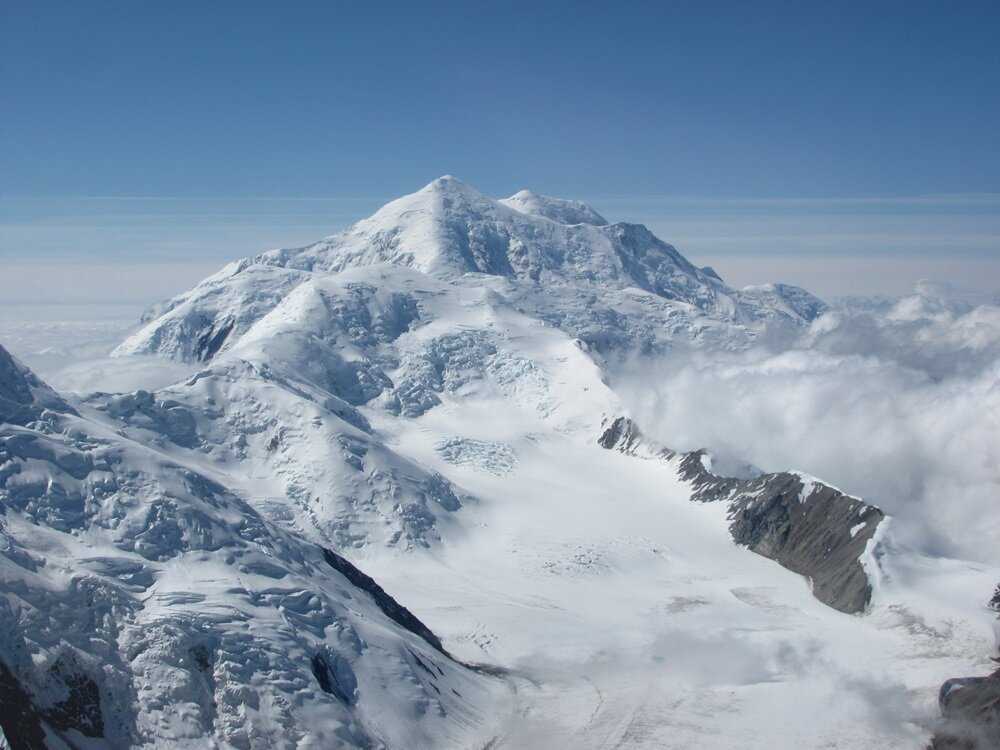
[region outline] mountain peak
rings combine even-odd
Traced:
[[[499,202],[522,213],[530,215],[543,217],[555,222],[568,225],[585,224],[597,226],[604,226],[608,224],[607,220],[589,205],[580,201],[570,200],[541,195],[524,188],[508,198],[500,200]]]
[[[684,315],[704,315],[714,320],[755,326],[776,315],[800,323],[817,317],[824,303],[804,291],[789,286],[740,291],[728,287],[712,270],[700,269],[641,224],[609,223],[586,203],[544,196],[525,189],[499,201],[450,175],[443,175],[415,192],[396,199],[339,233],[305,247],[278,249],[236,262],[156,311],[144,327],[118,348],[115,353],[166,352],[179,358],[209,359],[233,345],[249,328],[305,281],[378,266],[394,266],[418,272],[440,281],[457,281],[469,273],[503,277],[528,296],[544,289],[553,310],[594,294],[644,292]]]
[[[676,299],[677,275],[685,277],[683,287],[705,287],[706,279],[673,248],[655,237],[645,228],[622,224],[611,225],[591,207],[578,201],[549,197],[525,190],[499,201],[446,174],[416,192],[396,199],[342,233],[295,253],[293,258],[286,251],[273,256],[282,265],[314,271],[339,272],[349,268],[385,263],[401,265],[444,278],[471,272],[542,283],[607,284],[618,288],[637,287]]]
[[[412,195],[431,194],[467,194],[482,198],[487,198],[475,188],[467,183],[454,176],[449,174],[445,174],[433,180],[418,191]]]
[[[459,187],[466,186],[463,182],[451,174],[445,174],[433,180],[424,187],[420,192],[427,191],[453,189]]]

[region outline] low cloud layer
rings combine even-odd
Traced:
[[[988,300],[968,300],[931,285],[921,285],[914,294],[892,302],[856,302],[844,304],[820,318],[804,334],[772,330],[757,349],[743,353],[677,352],[661,359],[635,358],[621,366],[615,384],[646,431],[673,448],[686,449],[707,446],[727,457],[745,459],[766,470],[799,469],[819,476],[841,488],[876,503],[895,516],[897,538],[930,554],[1000,562],[1000,363],[1000,307]]]

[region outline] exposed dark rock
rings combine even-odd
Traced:
[[[346,705],[351,705],[356,701],[357,682],[352,671],[342,659],[334,656],[332,664],[329,657],[317,652],[311,659],[311,665],[312,671],[323,691],[332,695]]]
[[[321,689],[327,693],[335,694],[328,667],[324,658],[318,654],[312,657],[311,662],[312,671],[317,680]],[[343,701],[344,697],[338,693],[338,697]]]
[[[932,750],[993,750],[1000,747],[1000,670],[984,677],[950,679],[942,685],[939,695],[939,703],[942,714],[942,722],[931,743]]]
[[[46,746],[42,718],[34,706],[29,695],[6,665],[0,662],[0,728],[12,750],[45,750]]]
[[[45,717],[55,727],[65,730],[73,729],[89,737],[101,737],[104,733],[104,722],[102,713],[99,687],[89,676],[72,668],[59,660],[50,669],[50,673],[67,688],[68,695],[65,699],[45,711]]]
[[[100,690],[94,679],[59,660],[49,670],[50,676],[66,689],[66,698],[46,708],[40,708],[14,674],[4,663],[0,661],[0,728],[12,750],[43,750],[47,747],[44,726],[65,731],[74,730],[87,737],[104,737],[104,721],[101,707]]]
[[[871,598],[871,585],[860,559],[884,517],[880,510],[825,484],[809,481],[796,474],[782,472],[765,474],[749,479],[719,477],[705,468],[704,451],[685,454],[680,463],[681,477],[691,482],[694,489],[692,499],[703,502],[725,501],[729,503],[730,532],[736,542],[810,579],[813,593],[819,600],[836,609],[851,614],[863,612]]]
[[[993,594],[989,602],[988,606],[992,609],[996,611],[1000,611],[1000,584],[995,589]]]
[[[415,661],[416,665],[430,675],[432,679],[437,679],[437,674],[429,667],[427,665],[412,649],[408,649],[409,653]]]
[[[76,412],[54,391],[25,366],[0,346],[0,423],[6,422],[13,424],[24,425],[38,418],[46,408],[67,414]]]
[[[459,510],[462,506],[461,502],[456,494],[452,485],[442,474],[434,473],[423,485],[426,498],[439,504],[447,510],[453,512]]]
[[[203,673],[210,674],[212,671],[212,655],[209,649],[204,645],[200,644],[191,648],[189,652],[196,665]]]
[[[1000,747],[1000,669],[985,677],[950,678],[940,688],[938,701],[942,716],[940,725],[931,741],[930,750],[994,750]],[[1000,610],[1000,586],[998,584],[987,606],[994,610]]]
[[[220,350],[226,339],[234,328],[234,321],[231,320],[223,322],[218,328],[210,328],[199,336],[196,345],[195,357],[200,361],[209,361]]]
[[[871,584],[860,560],[884,516],[882,511],[823,483],[785,472],[761,474],[747,478],[719,476],[711,471],[709,458],[704,450],[681,454],[646,441],[632,420],[622,417],[613,421],[597,441],[601,446],[631,455],[643,454],[648,457],[666,460],[678,458],[678,474],[692,485],[692,500],[702,502],[727,502],[729,509],[730,531],[735,542],[810,579],[814,595],[822,602],[842,612],[853,614],[863,612],[871,599]]]
[[[323,554],[327,563],[343,575],[355,586],[369,593],[380,610],[395,622],[424,640],[435,649],[445,655],[449,656],[436,635],[413,614],[397,602],[372,579],[344,558],[331,550],[323,547]]]
[[[700,269],[704,274],[721,282],[722,279],[712,266],[705,266],[700,268]]]
[[[598,439],[598,444],[605,449],[613,449],[626,454],[633,454],[635,449],[643,444],[642,435],[632,420],[624,417],[619,417],[604,431]],[[669,452],[669,457],[675,454]]]

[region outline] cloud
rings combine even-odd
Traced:
[[[20,306],[22,311],[42,305],[52,308],[69,305],[106,305],[111,300],[118,305],[133,305],[140,309],[154,302],[169,298],[189,288],[206,276],[216,271],[224,264],[220,261],[196,262],[161,262],[135,263],[46,261],[42,262],[16,262],[5,264],[0,279],[0,295],[5,306]]]
[[[515,667],[515,678],[538,711],[516,711],[501,727],[502,746],[525,748],[634,746],[732,748],[734,737],[743,737],[746,747],[803,747],[805,737],[815,746],[842,746],[862,736],[873,747],[919,747],[938,709],[892,674],[882,674],[864,664],[843,663],[842,645],[801,632],[789,638],[783,630],[755,629],[735,621],[717,620],[697,631],[671,625],[669,620],[647,623],[658,630],[648,642],[628,644],[628,636],[581,662],[563,662],[543,652],[534,654]]]
[[[726,457],[748,460],[767,470],[800,469],[878,504],[895,517],[898,537],[927,553],[1000,563],[1000,460],[1000,306],[970,302],[925,284],[917,292],[890,304],[854,305],[831,311],[798,336],[779,331],[764,337],[765,345],[744,353],[678,352],[661,359],[634,358],[623,364],[614,380],[633,414],[651,435],[679,450],[707,446]]]
[[[55,371],[47,376],[47,382],[61,392],[89,393],[97,391],[110,392],[129,392],[139,389],[154,390],[168,386],[192,376],[200,369],[200,365],[195,365],[170,361],[155,357],[135,356],[126,358],[103,358],[78,362]]]
[[[933,256],[909,253],[880,256],[874,252],[865,254],[856,247],[813,255],[803,253],[792,255],[801,243],[792,243],[786,252],[772,246],[763,251],[758,248],[741,248],[738,253],[728,253],[717,243],[698,245],[679,244],[694,263],[714,267],[729,284],[736,287],[778,281],[799,285],[825,298],[846,295],[907,295],[921,279],[930,278],[942,279],[963,287],[991,291],[1000,277],[1000,258],[944,253]]]

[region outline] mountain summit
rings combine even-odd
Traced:
[[[208,360],[231,345],[300,284],[351,270],[390,266],[409,269],[442,281],[486,285],[485,276],[506,280],[506,293],[525,298],[524,305],[539,306],[531,297],[545,291],[538,314],[586,339],[584,320],[604,308],[612,311],[635,303],[638,294],[655,298],[641,307],[661,310],[653,316],[675,331],[678,317],[703,322],[684,330],[698,330],[723,324],[742,328],[727,335],[751,334],[769,321],[780,319],[796,324],[806,323],[825,309],[822,302],[804,290],[779,284],[737,290],[728,286],[714,271],[697,267],[642,225],[608,221],[585,203],[538,195],[525,189],[502,201],[490,197],[452,176],[442,176],[414,193],[391,201],[369,217],[328,238],[304,247],[273,250],[232,263],[190,291],[152,310],[144,327],[117,350],[117,354],[156,353],[187,360]],[[615,338],[626,346],[636,344],[632,335]],[[599,349],[608,342],[594,340]]]
[[[636,287],[665,296],[706,303],[713,297],[715,280],[695,268],[672,247],[658,240],[644,227],[622,223],[609,225],[596,211],[582,203],[539,196],[524,190],[505,200],[494,200],[452,176],[443,176],[414,193],[388,203],[368,219],[362,220],[342,233],[305,248],[265,253],[254,260],[305,270],[341,271],[347,268],[384,263],[408,266],[429,274],[481,273],[546,283],[571,281]]]
[[[505,205],[526,214],[543,217],[561,224],[587,224],[597,226],[603,226],[609,223],[591,207],[584,203],[539,195],[529,190],[521,190],[510,197],[499,201]]]
[[[335,272],[348,268],[385,263],[407,266],[429,274],[445,276],[466,273],[482,273],[547,284],[556,283],[592,284],[620,288],[635,287],[666,298],[690,303],[706,311],[725,314],[740,306],[732,291],[716,277],[694,266],[672,246],[659,240],[645,226],[621,222],[610,224],[585,203],[542,196],[523,190],[507,199],[495,200],[452,176],[442,176],[415,193],[390,202],[374,214],[337,235],[301,249],[273,251],[256,257],[254,261],[303,270]]]

